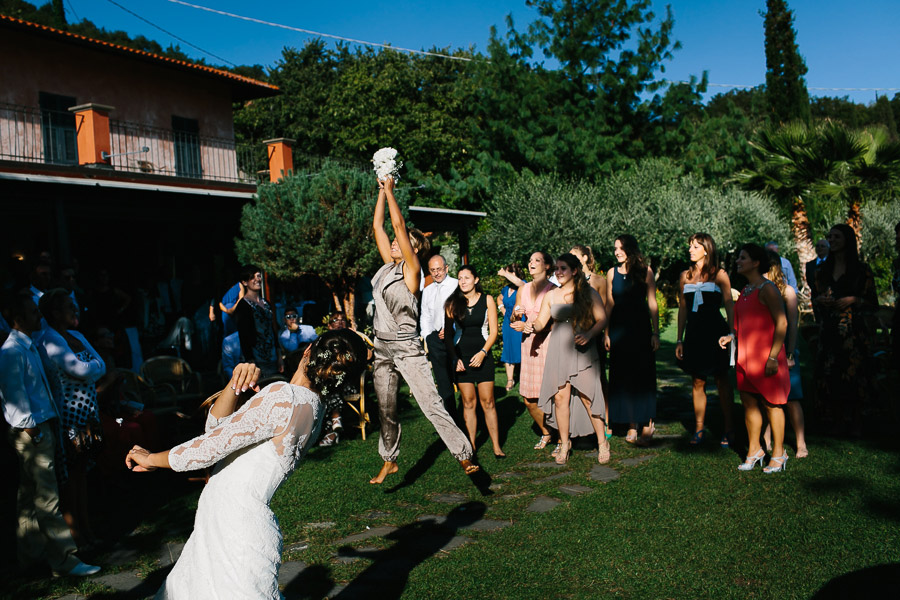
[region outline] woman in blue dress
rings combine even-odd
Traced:
[[[689,238],[689,256],[692,266],[680,275],[679,305],[676,358],[680,367],[692,377],[692,395],[695,417],[695,430],[690,441],[690,445],[699,445],[706,437],[705,422],[707,399],[705,386],[708,378],[713,377],[716,381],[724,422],[724,434],[721,441],[723,448],[734,443],[732,414],[733,392],[729,375],[731,351],[719,346],[720,337],[729,335],[733,329],[734,315],[730,281],[726,272],[720,268],[715,242],[708,233],[696,233]],[[726,318],[722,317],[720,309],[724,307]]]
[[[500,360],[504,363],[507,379],[506,390],[510,391],[516,384],[516,372],[521,361],[521,351],[522,333],[512,328],[511,323],[516,303],[517,290],[524,284],[523,278],[524,274],[518,263],[512,263],[501,270],[497,273],[511,282],[503,288],[497,298],[497,305],[503,317],[502,328],[502,351]]]

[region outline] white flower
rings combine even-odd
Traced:
[[[386,147],[378,150],[374,155],[372,160],[376,174],[379,180],[384,180],[391,176],[395,181],[399,179],[399,170],[403,165],[402,161],[396,160],[397,154],[397,149]]]

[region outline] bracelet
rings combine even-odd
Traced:
[[[775,361],[777,362],[777,358],[769,357],[768,360]]]
[[[683,341],[679,339],[678,341],[677,339],[676,345],[679,344],[683,344]]]
[[[478,351],[485,353],[483,354],[487,355],[487,351],[482,348]]]

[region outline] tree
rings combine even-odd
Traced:
[[[796,43],[796,33],[793,27],[793,11],[788,8],[786,0],[766,0],[767,11],[763,13],[765,34],[766,76],[766,92],[770,108],[777,121],[784,123],[796,119],[806,120],[809,116],[809,100],[805,81],[803,77],[807,72],[807,68]]]
[[[375,179],[372,174],[340,166],[333,162],[326,162],[319,172],[297,173],[275,184],[269,183],[261,184],[253,201],[243,208],[241,236],[235,240],[237,256],[241,262],[255,264],[279,278],[294,278],[308,274],[318,275],[331,292],[336,306],[342,308],[354,323],[355,292],[361,278],[374,272],[380,260],[372,235],[372,220],[377,192]],[[396,194],[402,210],[406,213],[407,195],[401,186]]]

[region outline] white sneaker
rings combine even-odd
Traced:
[[[69,571],[65,573],[53,573],[58,576],[64,576],[83,577],[93,575],[97,573],[101,570],[101,567],[87,564],[83,562],[79,561],[78,564]]]

